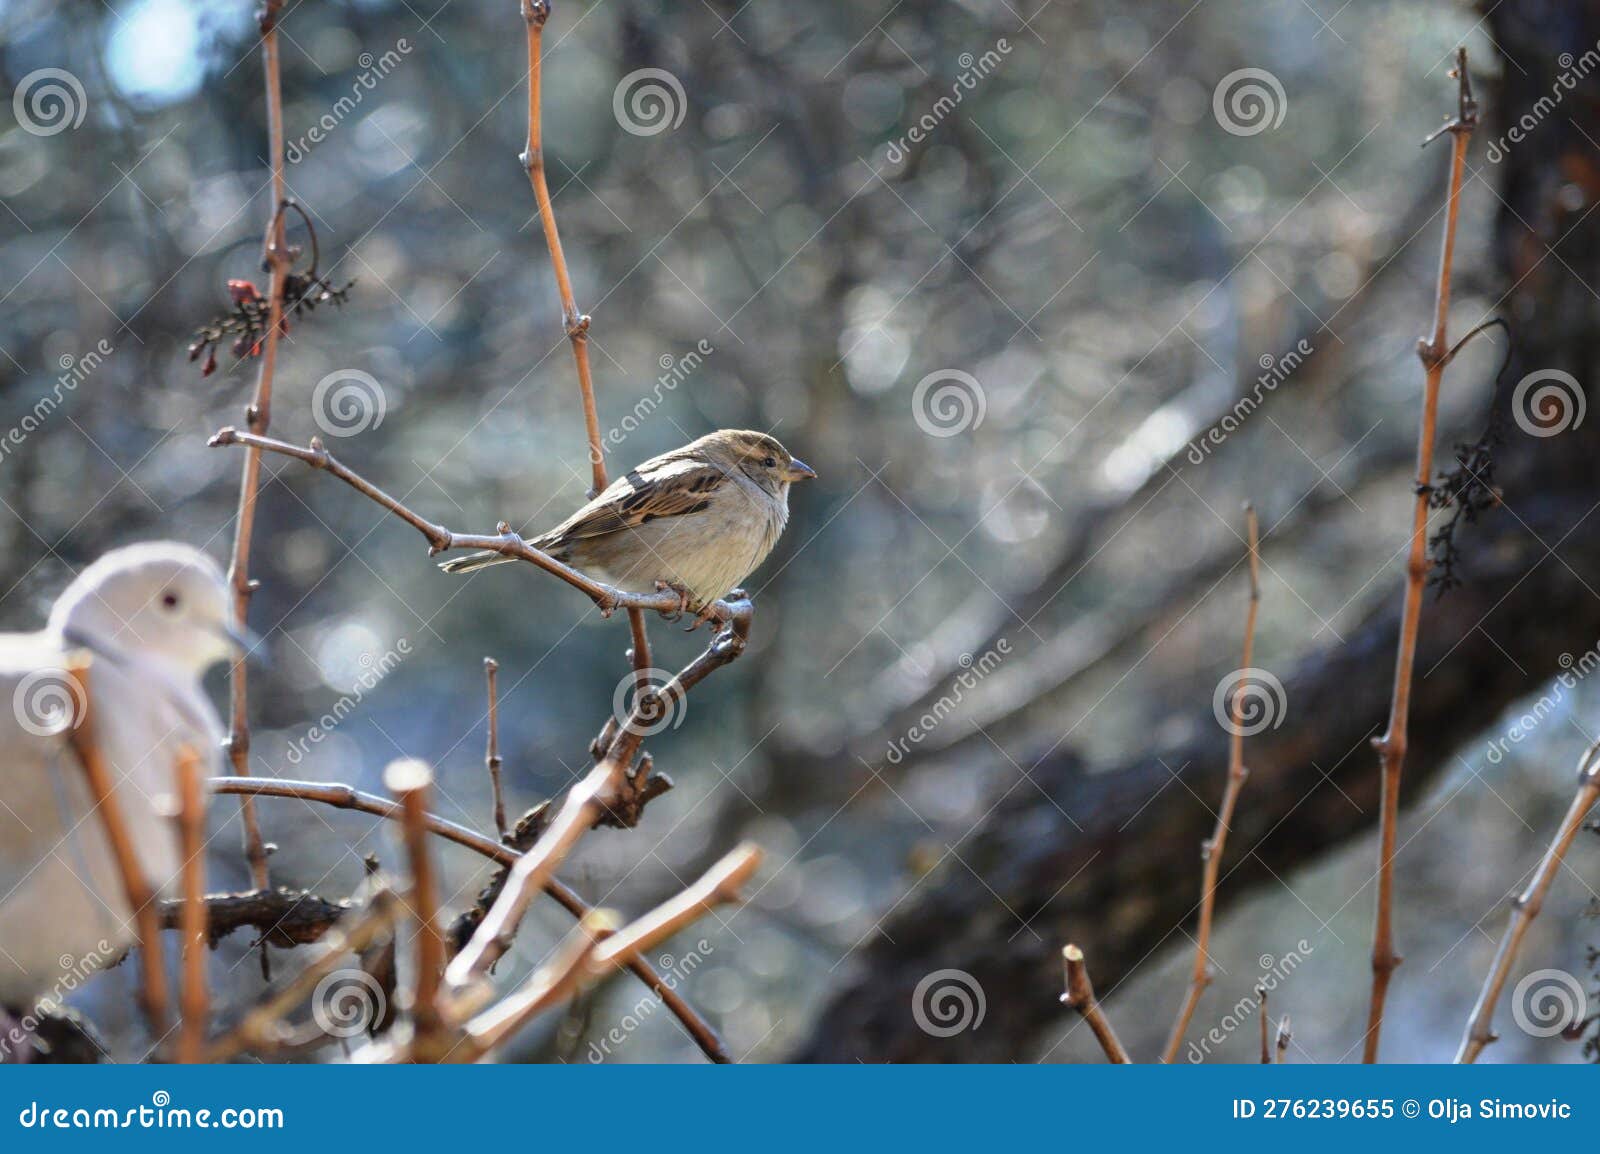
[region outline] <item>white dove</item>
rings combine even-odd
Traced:
[[[224,575],[214,562],[190,546],[160,541],[113,550],[84,570],[54,604],[45,630],[28,634],[0,634],[0,1005],[27,1012],[40,1002],[53,1003],[119,954],[135,937],[135,921],[82,771],[69,743],[71,726],[83,716],[77,687],[65,670],[71,654],[87,653],[92,732],[111,776],[117,800],[150,883],[163,892],[178,879],[182,861],[173,820],[176,758],[181,746],[189,745],[211,767],[225,730],[200,681],[207,668],[250,647],[250,638],[234,621]]]

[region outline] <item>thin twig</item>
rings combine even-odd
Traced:
[[[279,779],[237,778],[213,778],[207,783],[213,793],[287,798],[315,802],[391,820],[400,820],[400,807],[394,802],[336,783],[318,783]],[[642,957],[628,961],[627,968],[660,998],[712,1062],[725,1063],[732,1061],[718,1033]],[[503,865],[513,866],[521,855],[517,851],[431,813],[425,819],[429,831]],[[545,884],[545,891],[577,919],[589,914],[592,908],[560,880],[551,877]]]
[[[424,1056],[435,1055],[444,1037],[437,998],[445,957],[445,946],[440,924],[438,887],[428,845],[427,794],[434,777],[430,766],[418,759],[402,759],[391,763],[384,772],[385,785],[398,798],[411,879],[408,905],[418,928],[414,978],[410,1006],[415,1029],[414,1052]]]
[[[1363,1062],[1377,1061],[1387,991],[1393,974],[1401,960],[1395,949],[1393,929],[1393,875],[1402,771],[1407,748],[1407,732],[1412,679],[1424,589],[1429,568],[1427,528],[1439,391],[1450,348],[1447,337],[1452,268],[1466,153],[1477,118],[1464,47],[1457,50],[1457,65],[1451,75],[1458,80],[1458,115],[1438,131],[1451,134],[1452,156],[1442,250],[1437,277],[1434,320],[1431,337],[1418,342],[1418,353],[1426,371],[1416,459],[1414,512],[1390,714],[1385,733],[1373,743],[1380,759],[1382,785],[1378,882],[1371,967],[1373,974]]]
[[[1130,1060],[1096,999],[1086,966],[1083,951],[1075,945],[1069,944],[1062,950],[1065,990],[1059,1000],[1069,1008],[1075,1010],[1088,1024],[1098,1040],[1108,1060],[1114,1064],[1128,1064]]]
[[[1190,982],[1161,1059],[1168,1064],[1176,1061],[1183,1040],[1203,993],[1212,980],[1209,950],[1221,861],[1237,802],[1249,772],[1243,763],[1243,693],[1245,686],[1240,684],[1230,704],[1230,736],[1228,772],[1221,805],[1212,836],[1200,849],[1203,865],[1202,888],[1195,956]],[[1258,517],[1248,502],[1245,506],[1249,575],[1249,597],[1244,634],[1241,670],[1253,669],[1253,643],[1260,598]]]
[[[1579,763],[1577,792],[1553,840],[1524,892],[1515,899],[1509,924],[1497,948],[1490,970],[1471,1015],[1455,1059],[1456,1063],[1473,1063],[1487,1045],[1498,1038],[1492,1028],[1493,1012],[1514,965],[1524,937],[1541,909],[1547,893],[1586,817],[1600,799],[1600,741],[1587,748]]]
[[[1256,991],[1259,1027],[1260,1059],[1261,1064],[1269,1064],[1273,1061],[1269,1034],[1268,993],[1264,986],[1257,985]]]
[[[573,352],[585,424],[592,475],[591,499],[607,487],[608,482],[588,349],[588,334],[592,317],[580,313],[575,298],[547,183],[542,141],[542,34],[552,6],[545,0],[521,0],[520,6],[526,29],[528,86],[527,139],[521,159],[535,197],[560,298],[563,324]],[[628,613],[633,640],[632,657],[637,683],[642,685],[651,660],[643,611],[629,608]]]
[[[183,902],[181,920],[182,967],[179,996],[182,1024],[177,1044],[177,1060],[190,1065],[203,1059],[207,1033],[209,998],[206,984],[207,930],[208,908],[204,897],[205,801],[199,757],[193,748],[186,745],[180,749],[176,762],[177,791],[179,799],[179,827],[183,859],[182,874]]]
[[[282,316],[284,283],[294,259],[285,242],[284,128],[277,29],[282,0],[265,0],[259,15],[269,135],[269,161],[271,172],[270,213],[263,246],[263,261],[269,273],[267,329],[264,334],[254,396],[245,414],[251,433],[264,435],[269,427],[272,394]],[[244,624],[258,582],[250,577],[250,557],[260,475],[260,451],[252,448],[247,452],[242,472],[234,542],[228,578],[233,594],[235,619]],[[232,665],[230,688],[231,716],[228,751],[236,775],[249,777],[248,669],[244,659]],[[263,890],[269,887],[268,854],[251,798],[240,801],[246,854],[255,886]],[[263,949],[262,963],[265,970],[267,954]]]
[[[158,1044],[167,1034],[168,997],[154,888],[139,859],[127,819],[117,799],[113,776],[94,737],[95,714],[90,693],[90,658],[77,655],[69,660],[67,671],[77,687],[74,699],[80,709],[80,717],[69,731],[69,741],[85,775],[96,814],[116,862],[130,913],[136,922],[141,962],[143,1007],[154,1038]]]
[[[499,750],[497,679],[498,664],[492,657],[484,657],[487,686],[487,732],[485,762],[491,784],[493,804],[493,819],[497,833],[503,843],[507,839],[508,832],[501,774],[502,761]]]

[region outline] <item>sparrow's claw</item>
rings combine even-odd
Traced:
[[[670,591],[678,595],[679,601],[678,608],[668,613],[663,613],[663,619],[669,622],[674,622],[680,619],[684,613],[692,608],[693,600],[687,589],[680,584],[657,580],[654,585],[658,592],[665,592]]]

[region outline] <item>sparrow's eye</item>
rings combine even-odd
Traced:
[[[170,591],[166,591],[161,598],[161,603],[164,608],[169,611],[175,611],[178,607],[180,603],[180,599],[177,593]]]
[[[763,460],[763,465],[768,468],[773,468],[777,464],[776,459],[772,456],[768,456]]]

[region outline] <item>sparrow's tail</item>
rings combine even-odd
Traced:
[[[493,551],[482,551],[439,563],[439,567],[445,572],[454,574],[471,572],[494,565],[508,562],[515,559]]]

